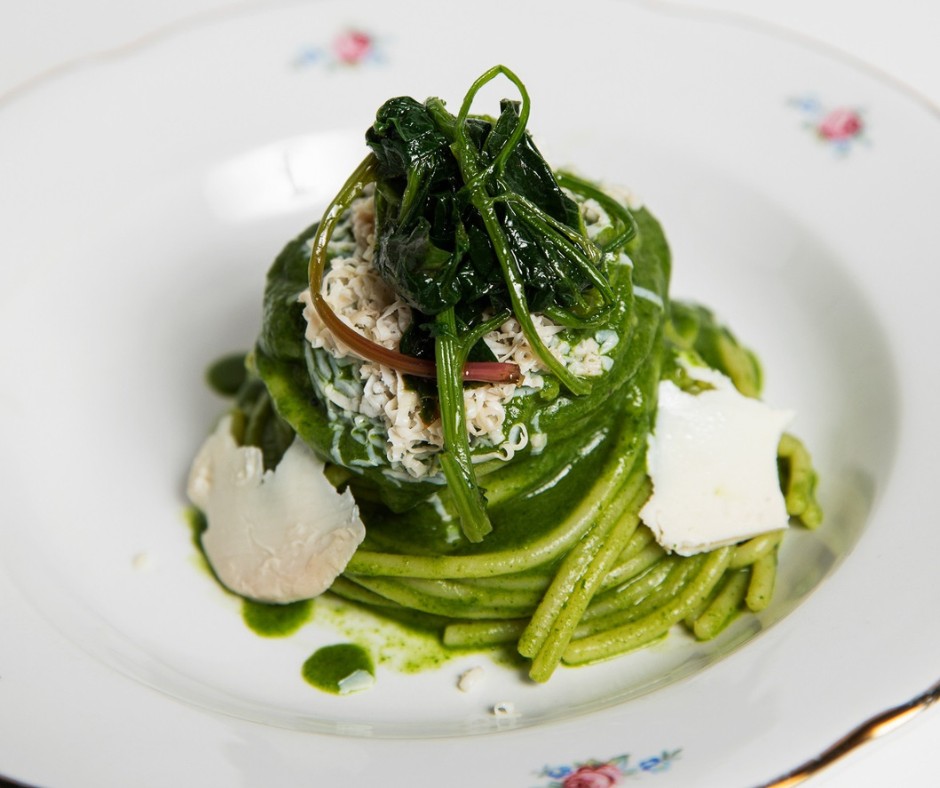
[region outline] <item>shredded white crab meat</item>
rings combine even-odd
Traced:
[[[321,294],[334,313],[364,337],[384,347],[397,350],[404,331],[412,322],[411,309],[384,281],[372,263],[375,245],[374,202],[369,194],[352,203],[349,220],[356,246],[351,254],[334,256],[322,279]],[[440,420],[424,422],[419,394],[406,386],[401,373],[383,365],[364,360],[358,368],[363,391],[358,398],[332,388],[327,394],[338,407],[382,422],[387,432],[386,455],[393,468],[403,469],[408,475],[419,479],[435,472],[435,456],[444,445]],[[491,445],[494,450],[477,457],[477,462],[496,457],[507,460],[528,444],[528,432],[523,425],[512,425],[507,434],[505,405],[521,386],[539,390],[544,384],[544,367],[528,343],[518,322],[512,318],[482,338],[499,362],[517,364],[522,377],[520,384],[500,383],[473,386],[464,388],[467,428],[473,445]],[[576,376],[598,376],[611,367],[609,352],[617,342],[615,332],[601,332],[572,346],[562,338],[563,328],[541,314],[532,315],[536,331],[549,350]],[[315,310],[309,289],[299,294],[307,324],[305,336],[313,348],[325,350],[335,358],[355,357],[354,353],[325,326]]]

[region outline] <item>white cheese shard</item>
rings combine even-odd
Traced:
[[[713,370],[686,365],[689,375],[715,387],[696,394],[686,393],[669,380],[660,382],[658,409],[653,433],[648,438],[647,470],[653,484],[653,493],[639,514],[664,549],[686,556],[728,545],[770,531],[786,528],[789,520],[779,482],[776,458],[781,435],[794,416],[792,412],[773,409],[763,402],[741,395],[728,378]]]
[[[323,464],[299,437],[294,440],[275,469],[264,471],[260,448],[238,446],[231,432],[231,418],[226,416],[198,452],[190,472],[187,489],[190,500],[206,514],[208,526],[201,539],[208,560],[222,583],[239,595],[267,603],[285,603],[312,598],[326,590],[345,567],[366,533],[350,490],[338,493],[323,474]]]

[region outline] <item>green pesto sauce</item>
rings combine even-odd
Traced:
[[[385,552],[420,555],[473,555],[512,549],[525,550],[531,543],[557,526],[581,501],[585,491],[597,477],[608,457],[611,439],[603,430],[596,430],[597,442],[591,451],[585,452],[567,442],[557,444],[541,455],[530,457],[525,465],[508,466],[482,481],[490,501],[489,513],[494,529],[481,543],[473,544],[447,539],[448,530],[432,503],[422,503],[402,513],[391,512],[382,505],[360,500],[360,513],[366,526],[365,549]],[[536,495],[526,494],[533,478],[540,480],[553,479],[554,483]]]
[[[364,644],[376,658],[378,664],[400,673],[413,674],[438,668],[456,656],[456,652],[445,647],[440,639],[440,628],[426,623],[420,614],[403,611],[393,619],[382,616],[328,593],[317,599],[315,622],[331,629],[346,638]]]
[[[323,691],[335,694],[341,694],[340,683],[357,671],[364,671],[374,676],[374,666],[369,652],[361,646],[353,643],[341,643],[320,648],[304,662],[301,672],[304,679],[307,683]]]
[[[330,594],[318,597],[315,609],[312,599],[285,605],[272,605],[241,598],[243,621],[249,629],[260,636],[273,638],[290,636],[310,620],[329,627],[348,639],[366,643],[382,665],[400,673],[413,674],[437,668],[459,655],[459,651],[445,648],[440,638],[440,626],[423,614],[411,611],[402,611],[382,617]],[[208,525],[203,513],[195,507],[186,507],[184,517],[190,531],[199,568],[211,576],[226,593],[236,597],[217,578],[203,551],[201,537]]]
[[[184,509],[184,517],[190,529],[192,543],[199,551],[202,555],[201,537],[207,528],[207,521],[205,516],[197,507],[191,506]]]
[[[189,528],[191,541],[196,550],[194,561],[198,568],[212,576],[224,590],[224,585],[220,582],[206,557],[202,546],[201,538],[208,526],[207,520],[203,512],[194,506],[185,508],[183,515]]]
[[[286,637],[294,633],[310,619],[313,609],[313,600],[303,600],[287,604],[269,604],[247,599],[242,599],[242,616],[246,625],[257,634],[266,637]]]
[[[449,662],[470,652],[487,654],[495,663],[514,668],[520,667],[524,662],[513,647],[485,647],[462,650],[445,647],[441,639],[442,621],[431,615],[415,611],[390,609],[379,614],[328,593],[314,600],[305,600],[284,605],[273,605],[237,597],[220,582],[204,554],[201,538],[208,525],[203,513],[194,506],[184,509],[184,518],[189,528],[198,566],[215,580],[223,591],[240,600],[243,623],[255,634],[269,638],[285,638],[293,634],[309,621],[328,627],[341,636],[365,645],[355,646],[348,644],[348,653],[358,649],[369,658],[369,672],[373,674],[371,654],[375,655],[376,662],[389,670],[408,675],[439,669]],[[356,670],[359,665],[357,656],[342,664],[339,658],[344,651],[327,651],[326,655],[308,659],[302,670],[304,680],[328,692],[338,693],[338,681]],[[335,662],[334,671],[343,675],[333,680],[331,685],[320,663],[329,657]],[[323,681],[333,688],[320,686]]]
[[[246,625],[256,634],[266,637],[286,637],[292,634],[312,618],[313,600],[304,600],[287,604],[268,604],[241,597],[242,607],[242,617]],[[219,580],[205,555],[201,541],[202,536],[208,526],[205,514],[195,507],[188,507],[183,514],[190,528],[192,543],[196,547],[200,567],[212,575],[223,589],[230,593]]]
[[[394,610],[372,611],[328,593],[318,598],[315,619],[316,623],[326,626],[348,639],[365,645],[375,657],[378,664],[397,673],[411,675],[439,669],[451,661],[471,653],[487,655],[494,663],[516,669],[526,664],[526,660],[520,656],[514,644],[506,646],[486,646],[461,649],[446,647],[441,640],[442,623],[436,623],[433,616],[415,611]]]

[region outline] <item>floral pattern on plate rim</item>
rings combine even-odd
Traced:
[[[641,760],[634,766],[630,765],[631,754],[623,754],[604,761],[592,760],[563,765],[545,766],[536,775],[549,780],[536,788],[612,788],[623,784],[626,778],[638,778],[646,774],[654,774],[666,771],[680,755],[681,749],[669,751],[664,750],[660,755],[647,757]]]
[[[381,39],[361,28],[350,27],[339,32],[326,44],[304,45],[292,61],[293,68],[302,69],[314,66],[321,66],[329,69],[354,67],[367,64],[379,64],[385,62],[385,57]]]
[[[854,147],[860,144],[869,145],[870,142],[866,134],[867,126],[862,109],[850,107],[844,105],[828,106],[812,93],[788,99],[787,103],[799,111],[803,116],[803,127],[809,131],[822,143],[833,149],[838,155],[845,155]]]

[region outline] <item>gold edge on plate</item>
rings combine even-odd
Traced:
[[[800,765],[791,771],[767,783],[763,783],[755,788],[791,788],[800,784],[863,745],[893,731],[929,707],[940,699],[940,680],[924,692],[903,704],[892,708],[873,716],[862,723],[817,756]]]

